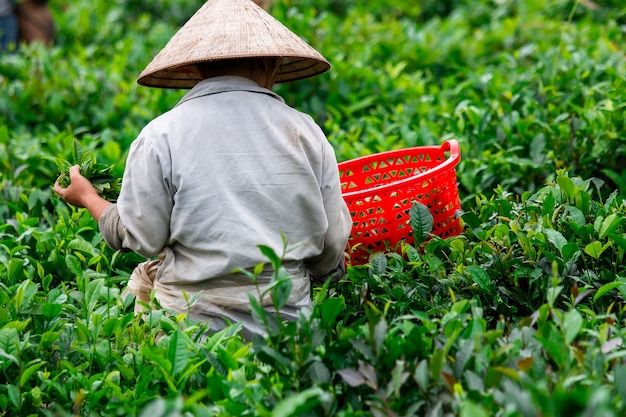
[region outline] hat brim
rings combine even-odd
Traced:
[[[138,84],[149,87],[183,89],[191,88],[202,79],[193,68],[196,64],[235,59],[278,58],[279,62],[275,83],[281,83],[299,80],[321,74],[329,70],[332,65],[318,52],[263,9],[250,0],[208,0],[170,40],[148,65],[137,79]]]
[[[188,89],[192,88],[202,79],[194,68],[195,64],[211,62],[207,60],[200,60],[181,64],[177,67],[171,67],[151,72],[146,74],[142,73],[136,82],[140,85],[148,87],[182,89]],[[271,57],[280,59],[278,70],[276,74],[275,83],[281,83],[295,81],[311,77],[322,74],[330,70],[331,66],[327,61],[321,61],[314,59],[304,58],[299,57]],[[258,56],[234,56],[221,58],[219,60],[238,59],[265,58]]]

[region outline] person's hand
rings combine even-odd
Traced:
[[[54,186],[54,191],[62,197],[65,201],[74,206],[87,209],[97,222],[107,206],[112,204],[101,197],[97,192],[89,180],[80,174],[80,169],[79,165],[75,165],[70,168],[70,185],[66,188],[61,187],[57,180]]]
[[[74,206],[82,208],[87,207],[89,201],[94,199],[100,198],[95,189],[89,180],[80,174],[80,169],[79,165],[74,165],[69,170],[71,184],[66,188],[61,187],[58,181],[54,184],[54,191],[58,194],[68,203]]]

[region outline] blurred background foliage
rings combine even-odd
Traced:
[[[624,137],[626,4],[618,0],[597,1],[581,0],[449,0],[445,1],[273,0],[268,11],[323,53],[334,67],[323,76],[275,87],[289,104],[311,114],[324,129],[341,160],[390,149],[439,143],[453,136],[460,140],[463,160],[457,169],[463,201],[468,202],[479,194],[491,195],[496,186],[519,193],[537,188],[552,180],[556,169],[566,169],[573,175],[601,178],[626,195],[626,141]],[[135,78],[172,35],[202,5],[203,1],[156,0],[74,1],[54,0],[50,2],[59,32],[52,50],[37,45],[23,46],[19,53],[0,56],[0,143],[4,182],[29,184],[46,189],[54,179],[53,166],[35,159],[36,155],[69,155],[72,135],[82,139],[84,145],[97,150],[102,161],[117,163],[121,173],[128,147],[145,123],[172,107],[185,91],[152,89],[138,86]]]

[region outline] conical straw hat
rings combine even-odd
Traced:
[[[330,70],[330,65],[323,56],[263,9],[250,0],[208,0],[169,41],[166,45],[154,58],[139,76],[137,82],[144,86],[166,88],[192,88],[201,78],[188,67],[198,63],[241,58],[252,58],[271,57],[280,59],[280,65],[276,77],[277,83],[297,80],[317,75]]]

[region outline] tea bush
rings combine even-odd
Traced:
[[[433,1],[275,0],[270,12],[322,52],[334,67],[327,75],[275,87],[290,105],[308,112],[322,125],[341,160],[395,148],[435,144],[456,137],[462,148],[462,161],[456,168],[462,200],[464,233],[444,240],[435,236],[373,255],[367,265],[350,266],[340,282],[313,286],[314,302],[291,323],[256,306],[253,311],[268,337],[243,340],[238,323],[214,334],[206,334],[212,323],[200,323],[157,306],[145,315],[134,315],[134,297],[125,293],[125,283],[141,256],[110,250],[88,212],[66,206],[50,189],[58,174],[56,159],[73,160],[74,141],[120,176],[128,148],[145,123],[172,107],[185,92],[138,87],[135,81],[142,68],[203,1],[50,0],[59,32],[54,48],[23,45],[17,53],[0,55],[0,416],[183,416],[537,416],[622,416],[626,411],[626,350],[624,346],[626,147],[624,135],[626,7],[620,1],[460,0]],[[288,278],[280,266],[285,248],[260,248],[274,270],[272,299],[278,307],[289,294]]]

